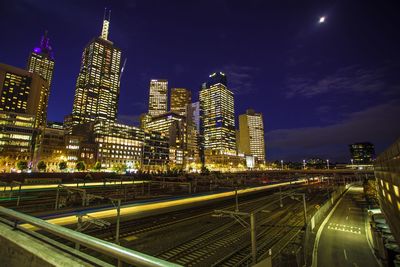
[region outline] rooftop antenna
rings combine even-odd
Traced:
[[[105,40],[108,40],[108,36],[109,26],[110,20],[111,10],[109,10],[108,21],[106,18],[107,9],[106,7],[104,12],[103,19],[103,25],[101,34],[101,38]]]

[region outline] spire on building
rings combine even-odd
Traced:
[[[111,15],[111,10],[108,10],[108,19],[107,16],[107,8],[105,8],[103,19],[103,24],[102,29],[101,38],[105,40],[108,40],[109,27]]]
[[[49,43],[48,33],[47,29],[41,39],[40,43],[38,47],[35,47],[33,51],[38,54],[47,54],[49,57],[53,58],[52,48]]]

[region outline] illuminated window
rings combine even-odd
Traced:
[[[395,185],[393,185],[394,192],[397,198],[398,196],[399,198],[399,187]]]

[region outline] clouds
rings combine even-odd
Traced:
[[[228,84],[229,89],[237,95],[241,95],[248,94],[252,92],[256,91],[254,83],[254,76],[258,71],[258,69],[254,67],[248,66],[229,65],[222,68],[223,71],[227,74]]]
[[[346,93],[350,92],[357,93],[372,93],[384,90],[386,86],[386,82],[384,80],[385,68],[368,69],[355,65],[344,67],[339,69],[334,73],[318,79],[313,75],[300,75],[291,77],[287,80],[286,84],[288,91],[286,94],[287,98],[298,96],[311,97],[327,93]]]
[[[348,149],[347,145],[355,142],[370,141],[376,144],[378,152],[390,143],[400,136],[400,124],[398,123],[400,112],[400,100],[395,100],[382,104],[357,112],[351,113],[344,119],[340,122],[323,127],[309,127],[290,129],[284,129],[272,130],[266,134],[267,144],[271,157],[279,157],[284,156],[300,159],[310,156],[323,156],[328,157],[333,155],[338,159],[343,159],[343,157],[348,157]],[[329,151],[330,155],[326,153]]]

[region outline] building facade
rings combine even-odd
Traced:
[[[153,117],[151,122],[147,123],[145,130],[158,132],[163,135],[168,139],[169,149],[169,161],[171,165],[174,165],[179,168],[183,168],[186,162],[187,146],[187,130],[186,117],[172,112],[167,113]]]
[[[149,99],[149,103],[148,114],[152,116],[157,116],[166,113],[168,109],[168,80],[152,79],[150,82]]]
[[[62,123],[49,122],[46,127],[39,132],[37,144],[35,150],[34,165],[40,161],[44,161],[47,166],[47,170],[52,171],[58,170],[58,166],[60,162],[67,160],[66,154],[65,135],[65,131]]]
[[[400,139],[399,139],[382,153],[378,156],[374,164],[375,175],[377,183],[377,190],[380,206],[384,214],[392,232],[397,242],[400,242]]]
[[[171,111],[181,115],[186,116],[187,114],[187,109],[190,104],[191,106],[191,93],[192,92],[187,89],[183,88],[172,88],[171,90],[170,105],[170,109]]]
[[[352,162],[357,165],[364,165],[373,164],[373,161],[375,153],[374,145],[372,143],[366,142],[362,142],[364,143],[356,143],[349,145],[349,146]]]
[[[234,105],[234,97],[232,92],[228,89],[226,75],[221,72],[211,74],[209,82],[201,89],[199,98],[200,106],[201,127],[202,145],[204,153],[204,159],[206,164],[216,163],[223,164],[230,161],[229,157],[237,155],[236,146],[235,124]]]
[[[0,63],[0,111],[33,115],[35,118],[34,127],[43,127],[46,125],[47,117],[47,112],[49,93],[49,83],[37,74],[18,68]]]
[[[0,171],[7,172],[13,169],[16,169],[16,163],[21,160],[29,162],[32,160],[35,144],[37,134],[37,130],[34,126],[35,122],[35,117],[31,115],[0,111]]]
[[[54,70],[54,64],[55,64],[53,55],[52,48],[49,43],[49,39],[47,36],[47,30],[42,38],[39,46],[34,48],[29,57],[27,65],[27,70],[30,72],[36,73],[48,82],[50,89]]]
[[[72,125],[81,124],[98,120],[104,120],[115,123],[117,116],[118,101],[120,89],[121,59],[121,50],[114,45],[108,38],[109,25],[110,19],[104,18],[102,32],[100,37],[94,39],[86,46],[82,55],[81,65],[77,80],[71,120]]]
[[[143,151],[144,137],[143,131],[136,127],[123,124],[104,121],[99,120],[95,123],[94,128],[95,143],[98,145],[97,161],[100,162],[103,168],[120,168],[130,170],[136,170],[141,167],[141,163]]]
[[[154,131],[145,130],[144,133],[144,143],[142,165],[142,170],[146,172],[151,172],[166,171],[169,161],[169,140],[164,134]]]
[[[241,114],[239,117],[239,134],[238,147],[240,152],[246,155],[251,155],[257,158],[258,163],[265,163],[265,145],[264,132],[263,117],[261,113],[256,113],[253,109],[248,109],[245,114]]]

